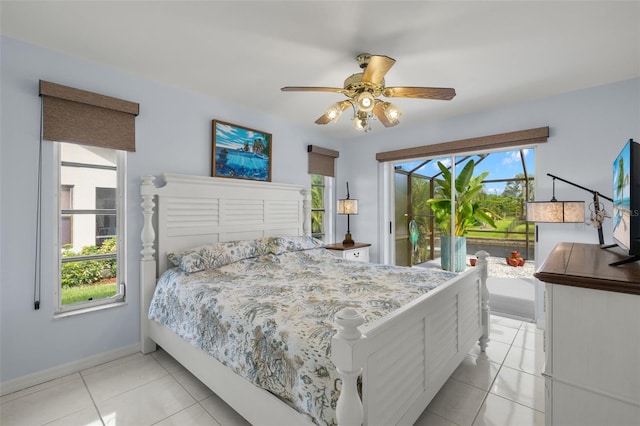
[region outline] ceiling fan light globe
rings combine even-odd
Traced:
[[[365,131],[367,124],[366,119],[362,119],[356,116],[353,121],[354,128],[357,130],[361,131]]]
[[[343,111],[339,103],[336,103],[332,105],[326,110],[326,114],[332,123],[333,122],[337,121],[340,117]]]
[[[375,105],[375,98],[371,93],[367,91],[363,91],[357,96],[356,101],[357,106],[360,111],[368,112],[372,111]]]
[[[390,122],[397,122],[403,113],[397,106],[391,103],[385,101],[384,106],[384,113],[387,118]]]

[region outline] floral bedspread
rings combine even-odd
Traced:
[[[455,276],[449,272],[378,265],[338,259],[322,247],[278,254],[263,254],[218,267],[187,274],[177,267],[166,271],[159,280],[148,317],[163,324],[197,347],[206,351],[238,374],[281,398],[320,425],[335,425],[335,405],[339,395],[337,383],[338,375],[330,359],[330,342],[334,332],[334,315],[344,307],[355,307],[369,322],[385,315]]]

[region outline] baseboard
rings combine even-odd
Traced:
[[[508,313],[498,312],[492,310],[490,314],[506,318],[529,323],[536,323],[536,321],[532,318],[517,315]]]
[[[140,343],[135,344],[119,348],[113,351],[105,352],[82,359],[43,370],[0,383],[0,395],[5,395],[11,393],[74,373],[92,367],[129,355],[140,352]]]

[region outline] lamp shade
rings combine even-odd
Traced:
[[[551,201],[547,202],[531,202],[527,203],[527,221],[533,222],[556,223],[584,223],[585,217],[584,202],[580,201]]]
[[[337,213],[343,215],[358,215],[358,199],[339,199],[338,202]]]

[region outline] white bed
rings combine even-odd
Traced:
[[[156,187],[153,177],[144,177],[141,188],[144,224],[141,236],[143,244],[141,267],[141,344],[144,353],[153,352],[158,344],[195,375],[251,423],[258,425],[289,425],[310,424],[310,419],[270,393],[255,386],[159,323],[146,319],[158,276],[168,268],[166,254],[206,243],[280,236],[310,235],[310,191],[299,186],[253,181],[165,174],[163,186]],[[364,319],[353,309],[346,308],[336,314],[337,332],[331,342],[331,359],[343,381],[335,415],[340,425],[413,424],[475,343],[485,350],[489,337],[486,277],[486,253],[480,252],[477,266],[380,319],[363,325]],[[362,399],[357,388],[357,378],[362,377]]]

